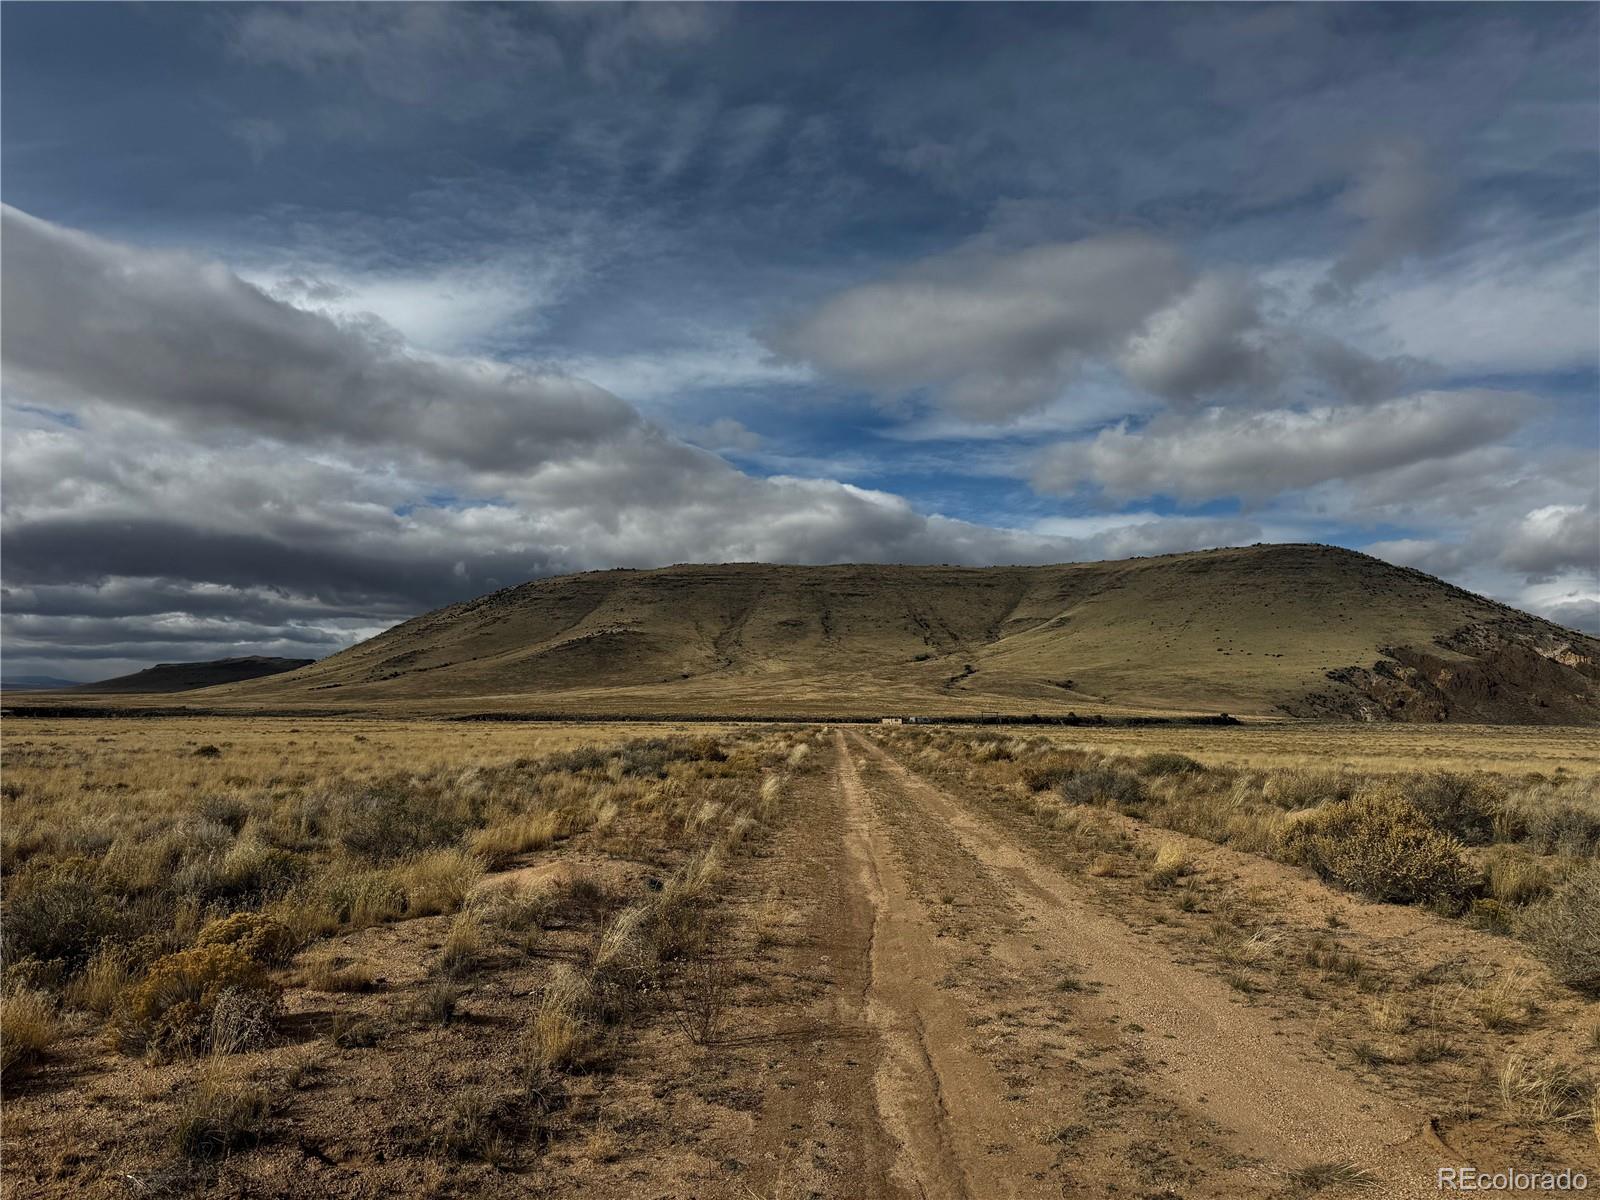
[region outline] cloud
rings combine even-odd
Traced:
[[[1428,392],[1372,406],[1255,412],[1213,408],[1192,416],[1160,415],[1140,430],[1122,426],[1102,431],[1091,439],[1059,445],[1041,454],[1033,475],[1037,488],[1063,494],[1091,485],[1116,498],[1165,495],[1192,502],[1227,496],[1261,499],[1334,480],[1358,479],[1436,459],[1447,459],[1506,436],[1522,422],[1532,401],[1520,394],[1477,389],[1454,392]]]
[[[857,285],[826,300],[807,315],[769,335],[774,349],[869,388],[894,395],[929,388],[960,415],[1005,418],[1039,407],[1058,395],[1085,356],[1113,353],[1154,314],[1179,296],[1193,281],[1193,271],[1176,248],[1142,235],[1111,235],[1070,243],[1043,244],[1013,253],[959,253],[927,259],[885,280]]]
[[[1242,278],[1213,274],[1197,280],[1181,297],[1149,318],[1145,326],[1128,341],[1118,356],[1119,365],[1130,380],[1158,395],[1189,399],[1252,380],[1265,382],[1261,348],[1248,340],[1261,324],[1255,292]]]
[[[733,418],[723,417],[714,420],[696,433],[692,440],[711,450],[720,452],[735,451],[749,452],[761,449],[765,442],[764,438]]]
[[[1362,224],[1350,249],[1333,265],[1328,279],[1338,287],[1348,287],[1407,256],[1431,252],[1441,241],[1440,210],[1445,188],[1421,144],[1411,140],[1390,140],[1374,145],[1339,202],[1340,208]]]
[[[375,6],[356,4],[256,6],[246,9],[229,30],[229,48],[236,57],[252,63],[279,66],[307,75],[352,71],[372,92],[388,102],[425,107],[454,119],[469,119],[506,105],[514,95],[517,76],[561,69],[565,58],[556,39],[527,25],[514,10],[485,6],[458,9],[426,4]]]
[[[1523,515],[1520,519],[1499,516],[1467,528],[1459,539],[1408,538],[1377,541],[1362,548],[1369,553],[1395,563],[1453,579],[1472,590],[1489,595],[1568,627],[1600,635],[1600,523],[1594,503],[1584,506],[1546,506]]]
[[[445,354],[469,352],[500,338],[509,325],[518,325],[524,333],[542,324],[543,313],[553,307],[576,269],[573,263],[551,255],[536,263],[471,263],[418,272],[394,273],[305,271],[261,276],[252,279],[275,297],[299,308],[349,320],[372,315],[394,328],[412,347]]]
[[[1044,243],[1021,250],[997,251],[979,245],[924,260],[883,279],[847,288],[767,336],[770,346],[782,354],[890,398],[927,391],[951,414],[973,421],[1008,422],[1071,398],[1098,366],[1112,366],[1143,392],[1183,406],[1216,396],[1255,407],[1269,406],[1287,392],[1366,402],[1384,395],[1409,373],[1405,362],[1372,358],[1325,332],[1298,329],[1290,318],[1267,315],[1262,288],[1242,272],[1197,268],[1174,245],[1145,235],[1107,235],[1069,243]]]
[[[1567,570],[1583,570],[1592,574],[1600,571],[1600,510],[1594,505],[1557,504],[1544,506],[1527,513],[1508,533],[1500,559],[1508,568],[1527,573],[1530,582],[1548,580]]]
[[[290,442],[400,448],[481,469],[524,467],[628,430],[640,418],[618,398],[578,379],[526,372],[485,361],[425,358],[408,352],[397,336],[366,323],[342,322],[280,303],[219,266],[180,255],[120,246],[61,228],[6,207],[2,215],[7,261],[3,282],[4,352],[11,381],[42,403],[134,409],[187,427],[240,429]]]
[[[1074,538],[1082,552],[1092,552],[1095,557],[1110,560],[1139,556],[1150,556],[1217,547],[1251,544],[1263,540],[1263,527],[1255,521],[1240,518],[1176,517],[1147,512],[1098,515],[1089,517],[1046,518],[1035,523],[1032,530],[1043,535]]]
[[[231,121],[227,127],[229,132],[245,145],[253,162],[259,167],[271,152],[283,146],[288,138],[286,132],[279,123],[270,119],[258,117],[243,117]]]
[[[698,561],[1035,563],[1228,537],[1229,529],[1182,524],[1168,537],[1157,521],[1076,539],[922,514],[901,497],[828,479],[747,476],[716,455],[668,436],[615,396],[577,378],[535,375],[480,360],[416,356],[392,328],[298,309],[249,285],[214,262],[93,239],[7,208],[3,351],[8,393],[3,530],[8,650],[30,665],[101,656],[109,661],[216,656],[250,647],[281,653],[324,652],[416,611],[541,575],[604,566]],[[710,428],[716,443],[748,445],[755,435],[729,419]]]
[[[1368,345],[1392,345],[1401,352],[1457,373],[1518,373],[1600,368],[1600,254],[1595,247],[1593,211],[1580,219],[1547,227],[1507,214],[1477,231],[1471,248],[1440,257],[1426,272],[1414,267],[1396,274],[1382,289],[1363,290],[1346,324]]]

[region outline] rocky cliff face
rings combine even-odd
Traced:
[[[1361,720],[1438,721],[1547,724],[1592,724],[1600,717],[1600,644],[1579,635],[1566,636],[1514,619],[1468,625],[1435,640],[1431,647],[1384,647],[1384,657],[1369,667],[1351,666],[1330,671],[1327,678],[1338,686],[1284,706],[1291,715],[1348,717]]]

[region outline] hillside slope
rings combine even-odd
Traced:
[[[604,571],[540,580],[431,612],[288,676],[209,690],[195,698],[220,703],[389,706],[441,710],[664,714],[856,714],[1186,712],[1535,723],[1600,722],[1600,643],[1412,571],[1344,550],[1306,544],[1231,549],[1126,561],[1033,567],[789,566],[738,564]]]
[[[79,685],[71,689],[74,693],[109,694],[149,694],[183,692],[285,673],[311,664],[317,660],[258,656],[242,656],[208,661],[158,664],[140,671],[106,680]]]

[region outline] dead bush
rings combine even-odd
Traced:
[[[1144,785],[1138,776],[1131,772],[1108,766],[1100,765],[1077,769],[1064,778],[1060,786],[1060,794],[1066,803],[1081,805],[1106,805],[1125,811],[1135,809],[1144,802],[1146,795]]]
[[[1426,903],[1459,908],[1472,883],[1471,871],[1456,839],[1437,830],[1421,813],[1391,791],[1375,791],[1347,800],[1327,804],[1290,823],[1279,836],[1279,853],[1286,861],[1309,867],[1324,879],[1377,900],[1396,903]]]
[[[278,989],[265,976],[261,966],[234,944],[212,944],[178,952],[157,961],[142,981],[133,987],[112,1018],[110,1033],[113,1044],[126,1053],[155,1052],[161,1054],[201,1051],[209,1046],[216,1007],[226,992],[260,995],[264,1004],[276,998]]]
[[[1591,995],[1600,995],[1600,864],[1591,863],[1572,875],[1548,897],[1523,910],[1516,921],[1516,931],[1549,967],[1553,975],[1564,984]]]
[[[1467,845],[1483,845],[1495,840],[1498,817],[1505,807],[1506,797],[1499,785],[1486,777],[1444,773],[1417,776],[1405,786],[1405,799],[1435,826]]]
[[[733,978],[731,970],[723,960],[713,955],[707,955],[690,962],[679,972],[676,982],[672,1013],[677,1024],[692,1041],[699,1045],[709,1045],[716,1041],[725,1025],[731,995]]]

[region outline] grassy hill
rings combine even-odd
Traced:
[[[1115,562],[1019,567],[701,565],[593,572],[532,582],[428,613],[302,670],[194,694],[203,702],[462,711],[725,714],[858,714],[1182,712],[1533,723],[1593,723],[1600,719],[1600,642],[1462,591],[1427,575],[1339,548],[1275,544]]]

